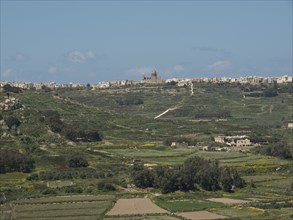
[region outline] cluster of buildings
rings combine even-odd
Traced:
[[[251,76],[235,78],[231,77],[216,77],[210,78],[206,77],[196,78],[184,78],[182,79],[178,78],[174,78],[165,80],[158,76],[157,71],[153,69],[150,76],[146,76],[142,73],[142,79],[139,81],[129,80],[113,81],[109,81],[99,82],[91,85],[91,89],[101,89],[106,88],[130,86],[142,84],[161,84],[174,82],[179,87],[192,85],[194,83],[206,82],[207,83],[231,83],[250,84],[254,85],[259,84],[275,84],[292,83],[293,81],[292,76],[269,77],[263,77]],[[84,88],[88,85],[77,83],[73,83],[65,84],[63,83],[59,84],[54,82],[48,83],[42,83],[20,82],[10,82],[0,81],[0,88],[8,83],[12,86],[17,87],[23,89],[33,89],[40,90],[46,88],[54,89],[61,88]]]
[[[248,136],[244,135],[240,136],[238,135],[236,136],[218,136],[214,138],[214,141],[218,143],[223,143],[227,145],[228,146],[233,146],[240,147],[251,146],[251,142]]]
[[[2,88],[7,84],[11,85],[11,86],[23,89],[29,89],[33,90],[33,89],[37,90],[41,90],[47,88],[53,89],[64,88],[82,88],[87,86],[85,84],[75,83],[71,83],[67,84],[63,83],[57,83],[53,82],[47,83],[41,83],[23,82],[13,82],[1,81],[0,84],[0,88]]]
[[[191,84],[192,83],[198,83],[202,82],[209,83],[216,83],[214,84],[223,83],[231,83],[250,84],[254,85],[261,84],[277,84],[292,83],[293,81],[293,77],[285,75],[286,76],[274,77],[263,77],[251,76],[235,78],[229,77],[214,77],[210,78],[206,77],[199,78],[181,79],[175,78],[166,80],[167,83],[172,81],[177,83],[178,86],[187,86]]]
[[[212,147],[214,148],[207,146],[202,149],[208,151],[210,150],[221,151],[243,151],[241,152],[251,151],[249,150],[255,147],[260,145],[258,144],[253,144],[250,140],[249,136],[243,135],[237,135],[235,136],[220,136],[214,137],[214,141],[217,143],[220,143],[224,145],[225,146],[219,147]]]
[[[111,81],[101,82],[92,85],[93,89],[105,88],[116,87],[131,86],[141,84],[161,84],[165,83],[165,80],[161,79],[158,75],[156,70],[154,69],[153,69],[150,76],[148,77],[147,78],[143,72],[141,81],[126,80],[118,81]]]

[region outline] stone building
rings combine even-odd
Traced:
[[[234,146],[238,147],[251,146],[251,142],[248,136],[244,135],[240,136],[218,136],[214,138],[214,141],[220,143],[224,143],[228,146]]]
[[[144,73],[143,75],[142,73],[142,82],[144,83],[153,84],[157,84],[164,83],[164,80],[159,77],[156,70],[154,68],[151,73],[151,76],[149,77],[145,77]]]

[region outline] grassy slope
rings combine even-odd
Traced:
[[[252,178],[258,188],[254,189],[248,187],[230,196],[240,198],[250,197],[271,199],[278,198],[288,198],[287,191],[292,179],[292,173],[289,172],[292,161],[278,159],[259,155],[238,153],[199,152],[192,149],[177,149],[157,147],[162,145],[162,141],[169,137],[190,134],[203,144],[210,142],[212,136],[220,134],[248,134],[252,131],[259,131],[266,135],[279,136],[289,143],[293,143],[292,136],[292,131],[286,128],[286,120],[292,116],[292,97],[287,94],[281,94],[277,97],[271,98],[243,98],[242,93],[238,87],[232,86],[228,88],[203,84],[195,84],[195,95],[191,97],[188,90],[154,88],[148,89],[137,88],[91,91],[84,90],[80,91],[76,90],[59,93],[58,98],[50,93],[29,91],[14,95],[27,107],[22,111],[18,110],[11,113],[3,113],[4,118],[11,114],[21,119],[22,123],[19,129],[23,135],[14,135],[0,138],[0,146],[19,148],[24,151],[29,149],[36,162],[36,168],[34,172],[64,169],[66,157],[74,152],[84,154],[93,168],[106,172],[111,172],[115,175],[106,179],[118,183],[128,178],[126,171],[132,159],[139,158],[145,163],[168,164],[176,164],[181,163],[189,156],[196,155],[219,160],[221,164],[235,167],[241,171],[248,183]],[[74,144],[70,143],[62,137],[49,131],[48,127],[39,120],[41,110],[57,110],[66,124],[84,129],[95,128],[103,133],[104,141],[97,143],[84,143]],[[12,173],[0,175],[0,188],[20,186],[28,189],[28,191],[15,190],[13,197],[38,195],[36,185],[25,180],[27,174]],[[194,121],[194,114],[205,112],[225,111],[230,110],[232,116],[225,121],[217,121],[214,117],[208,121]],[[126,96],[135,96],[143,99],[145,104],[141,105],[120,106],[116,101]],[[94,187],[93,193],[97,194],[102,193],[95,189],[96,179],[77,179],[72,182],[83,187]],[[168,108],[179,107],[156,120],[153,118],[168,109]],[[25,136],[30,137],[31,142],[25,145],[21,139]],[[95,153],[90,153],[85,150],[89,147],[99,151]],[[245,173],[248,169],[254,170],[253,174]],[[4,100],[4,94],[0,94],[0,100]],[[279,172],[275,169],[279,167],[283,168]],[[225,209],[218,213],[226,213]]]

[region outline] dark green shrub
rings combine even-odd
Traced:
[[[0,149],[0,173],[13,172],[22,172],[26,173],[31,172],[31,171],[34,167],[34,162],[28,154],[22,154],[18,151],[11,149]]]
[[[69,159],[67,163],[69,167],[74,168],[81,167],[85,167],[89,166],[88,161],[81,155],[72,155]]]
[[[21,88],[11,86],[10,84],[5,84],[3,87],[4,92],[20,93],[23,91],[20,89]]]
[[[278,92],[276,88],[272,87],[270,88],[268,88],[263,91],[263,96],[266,97],[273,97],[278,96]]]
[[[66,187],[63,188],[65,188],[65,192],[68,193],[83,193],[83,188],[78,186],[70,186]]]
[[[48,188],[42,192],[44,195],[54,195],[58,192],[55,191],[57,190],[52,188]]]
[[[99,182],[97,186],[98,190],[105,191],[105,192],[110,191],[115,191],[116,189],[114,185],[110,183],[104,182]]]
[[[16,128],[21,124],[19,120],[15,117],[11,116],[9,116],[9,117],[5,119],[5,122],[9,128],[10,129]]]

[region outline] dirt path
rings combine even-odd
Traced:
[[[154,118],[155,119],[156,119],[164,115],[170,111],[172,111],[178,108],[176,107],[172,108],[170,108],[165,111]]]
[[[274,106],[275,105],[271,104],[269,110],[269,112],[271,115],[274,108]]]
[[[263,105],[260,110],[262,111],[259,113],[256,114],[258,115],[262,115],[267,113],[272,114],[274,107],[274,106],[272,103],[270,106],[266,105]]]

